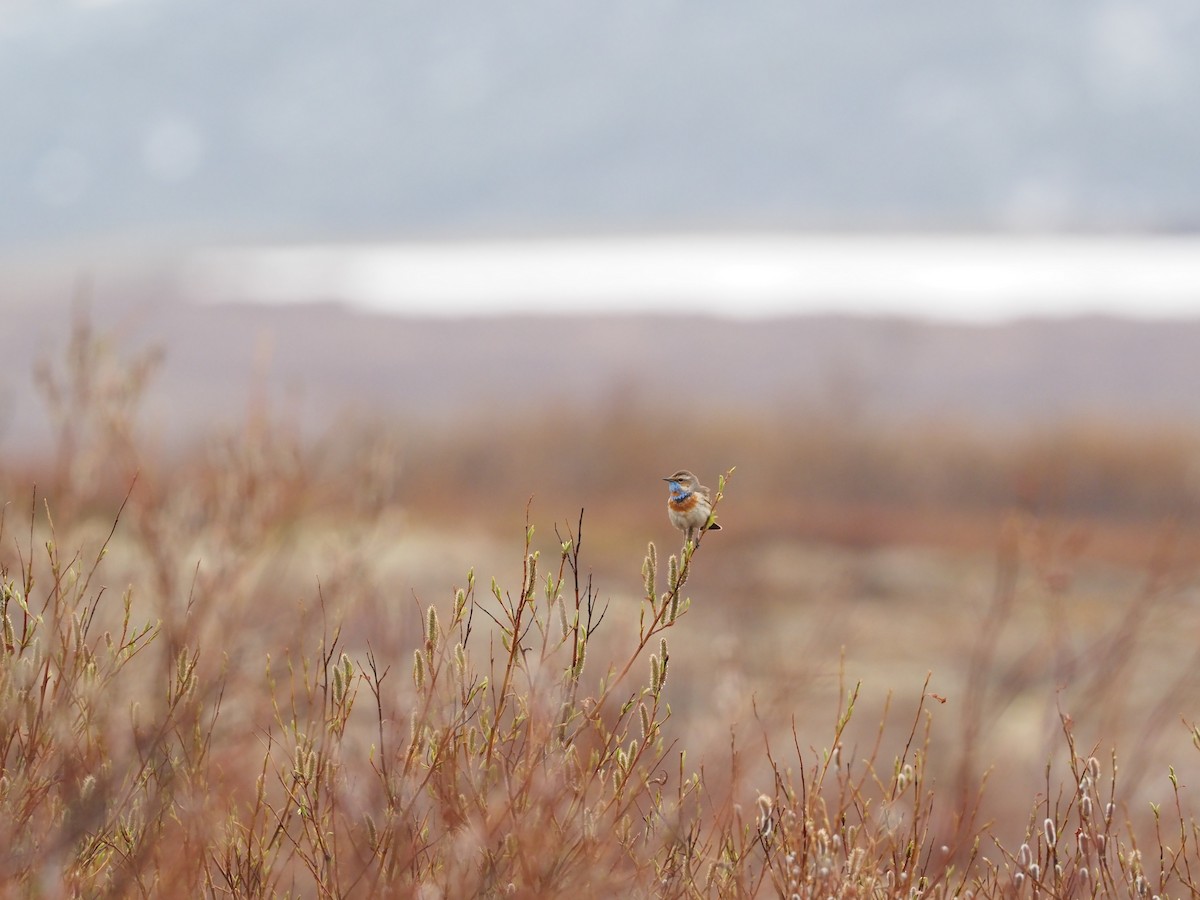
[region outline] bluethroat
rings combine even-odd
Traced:
[[[667,504],[669,518],[673,526],[683,532],[685,542],[696,542],[700,534],[708,530],[720,530],[721,526],[715,522],[707,524],[712,511],[710,489],[700,484],[698,478],[688,470],[680,470],[671,476],[663,479],[669,483],[670,494]]]

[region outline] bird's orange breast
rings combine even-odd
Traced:
[[[693,493],[682,500],[677,500],[673,497],[668,499],[668,505],[671,510],[681,513],[687,513],[695,509],[699,502],[699,498],[697,494]]]

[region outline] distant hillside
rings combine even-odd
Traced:
[[[760,322],[625,317],[413,320],[355,313],[331,304],[288,307],[184,305],[147,287],[117,303],[97,300],[94,318],[127,348],[162,345],[167,358],[150,398],[147,422],[170,437],[181,437],[217,422],[236,423],[263,396],[316,433],[345,413],[426,423],[470,416],[500,418],[570,404],[587,408],[633,406],[658,410],[665,416],[760,413],[791,417],[831,414],[840,418],[918,425],[935,419],[1002,428],[1084,419],[1118,419],[1131,424],[1200,424],[1200,321],[1139,322],[1094,318],[979,327],[892,320],[819,317]],[[70,318],[65,303],[10,304],[0,335],[0,450],[27,451],[45,442],[45,419],[30,386],[30,371],[38,355],[62,352]]]

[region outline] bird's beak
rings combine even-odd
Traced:
[[[668,482],[672,481],[673,479],[669,477],[665,477],[661,480]]]

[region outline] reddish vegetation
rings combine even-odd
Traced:
[[[0,877],[20,894],[63,886],[75,895],[544,896],[812,896],[1007,895],[1182,894],[1197,890],[1198,675],[1194,482],[1196,435],[1069,426],[1017,440],[961,431],[850,427],[827,417],[784,421],[732,416],[683,425],[647,413],[559,409],[509,421],[491,415],[430,431],[346,424],[310,443],[259,409],[239,431],[209,438],[171,458],[156,458],[135,423],[139,400],[154,363],[116,359],[81,324],[65,363],[46,367],[41,382],[57,427],[56,453],[46,460],[0,461],[3,652],[0,668]],[[692,556],[666,521],[663,476],[685,465],[711,485],[734,464],[718,509],[723,526]]]

